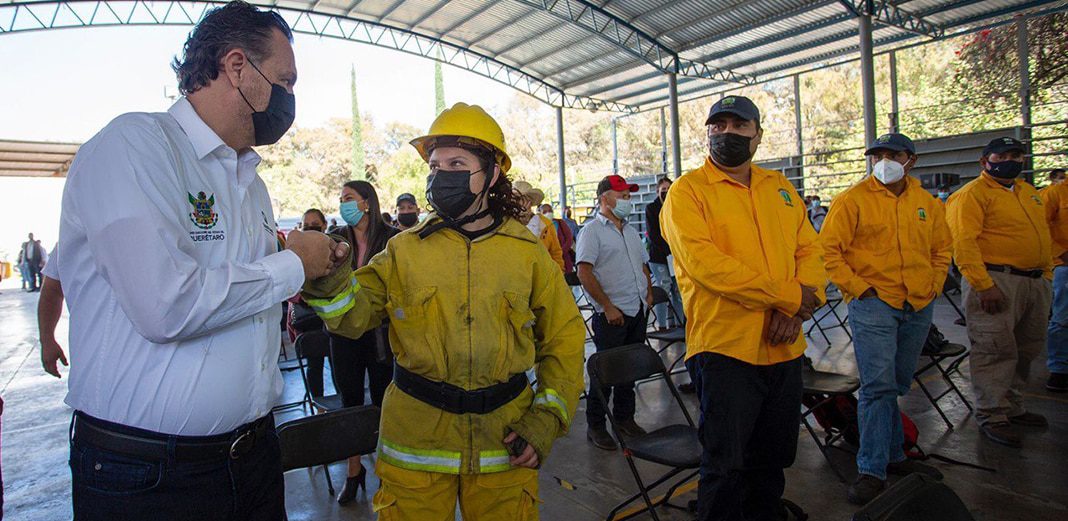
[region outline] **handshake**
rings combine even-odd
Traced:
[[[348,259],[350,247],[347,243],[336,241],[329,236],[317,231],[299,231],[295,230],[289,233],[286,242],[286,249],[291,251],[299,257],[302,263],[306,280],[313,280],[329,275]]]

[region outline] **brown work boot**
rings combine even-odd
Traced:
[[[601,449],[606,450],[613,451],[617,449],[617,445],[616,442],[604,427],[597,428],[593,427],[587,428],[587,439],[595,446]]]
[[[859,474],[856,480],[849,486],[847,497],[849,502],[856,505],[864,505],[868,503],[880,494],[885,487],[885,481],[866,474]]]
[[[1016,429],[1008,422],[995,422],[980,425],[980,430],[982,434],[992,441],[999,444],[1011,447],[1018,448],[1022,447],[1022,441]]]
[[[1020,415],[1009,417],[1009,421],[1013,424],[1032,427],[1048,427],[1048,421],[1045,416],[1036,413],[1026,412]]]

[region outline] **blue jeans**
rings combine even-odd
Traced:
[[[685,320],[681,298],[675,278],[671,276],[668,265],[650,262],[649,265],[653,284],[665,290],[670,297],[672,306],[677,314],[678,320]],[[669,312],[667,304],[657,304],[653,309],[657,322],[658,327],[667,327],[669,316],[672,322],[677,322],[676,318]],[[679,323],[673,325],[680,326],[683,324]]]
[[[1056,268],[1054,272],[1053,289],[1053,299],[1052,314],[1047,331],[1048,367],[1051,373],[1068,373],[1068,267],[1062,266]]]
[[[852,300],[848,306],[850,325],[852,329],[855,354],[861,382],[858,403],[858,424],[860,432],[860,449],[857,455],[858,472],[885,480],[887,464],[905,461],[903,449],[904,435],[897,398],[908,393],[918,361],[932,322],[934,306],[929,304],[923,310],[913,310],[906,304],[906,310],[895,309],[876,297],[862,300]]]

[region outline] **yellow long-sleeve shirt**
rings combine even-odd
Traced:
[[[924,309],[942,289],[950,265],[952,241],[941,203],[924,190],[917,179],[908,176],[906,188],[900,196],[896,196],[874,177],[869,176],[835,198],[820,233],[826,268],[832,282],[840,288],[847,299],[857,298],[869,288],[874,288],[882,301],[898,309],[904,309],[906,301],[914,309]]]
[[[804,204],[793,187],[781,173],[753,166],[750,187],[730,179],[707,158],[704,165],[680,178],[671,189],[661,213],[661,230],[671,249],[686,316],[687,357],[703,352],[713,352],[758,365],[768,365],[795,359],[803,353],[806,345],[802,334],[793,344],[771,346],[764,335],[765,324],[775,309],[793,316],[801,305],[801,284],[816,288],[822,299],[826,278],[817,236],[807,218]]]
[[[1054,265],[1060,266],[1065,264],[1059,259],[1068,249],[1068,184],[1063,183],[1049,186],[1039,192],[1040,197],[1043,201],[1045,208],[1046,219],[1049,226],[1052,243],[1052,253]]]
[[[1016,179],[1009,190],[984,171],[979,177],[971,181],[951,196],[947,203],[947,219],[953,238],[954,257],[959,270],[975,290],[983,292],[995,285],[983,263],[1011,266],[1021,270],[1052,269],[1051,238],[1044,205],[1035,188],[1022,180]]]

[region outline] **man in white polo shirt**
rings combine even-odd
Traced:
[[[183,96],[165,113],[121,115],[80,148],[71,168],[63,196],[58,267],[70,314],[68,405],[75,409],[70,459],[75,520],[281,520],[286,517],[280,455],[271,410],[284,386],[277,365],[282,301],[298,291],[305,280],[330,273],[335,256],[347,251],[321,232],[291,233],[286,251],[278,252],[273,212],[265,185],[255,171],[260,158],[250,147],[275,143],[294,121],[296,71],[289,27],[277,14],[261,11],[242,1],[209,11],[188,37],[182,58],[173,64]]]

